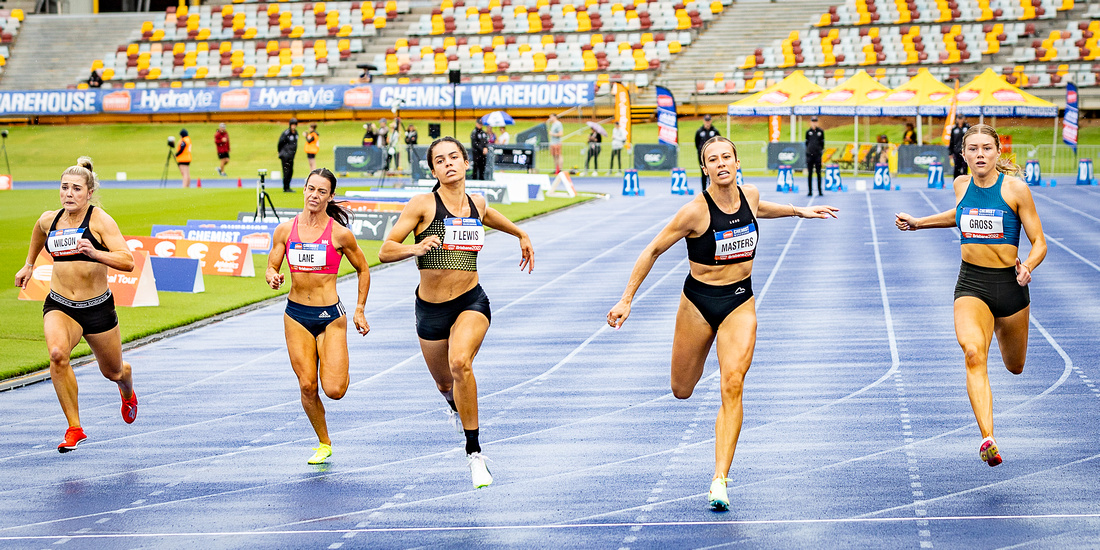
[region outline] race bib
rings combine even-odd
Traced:
[[[295,271],[306,272],[322,270],[326,267],[327,253],[327,245],[319,243],[312,243],[292,242],[287,245],[287,256],[288,262]]]
[[[480,251],[484,244],[484,230],[481,220],[474,218],[444,218],[444,231],[443,248],[447,250]]]
[[[973,208],[963,212],[960,218],[960,228],[963,238],[980,239],[1004,239],[1004,211],[996,209],[981,209]]]
[[[757,231],[754,223],[739,228],[715,232],[715,260],[725,260],[739,258],[751,257],[755,250],[757,241]]]
[[[52,231],[48,235],[48,250],[53,257],[60,257],[73,255],[77,254],[78,241],[82,238],[85,228],[71,228]]]

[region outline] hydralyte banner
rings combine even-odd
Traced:
[[[566,81],[562,82],[525,82],[461,85],[453,88],[448,84],[426,85],[336,85],[221,88],[217,87],[92,90],[59,90],[0,92],[0,115],[24,115],[35,116],[116,113],[150,114],[169,113],[204,113],[226,111],[279,111],[357,109],[385,109],[398,108],[408,110],[448,109],[565,108],[590,104],[595,98],[595,83],[590,81]]]

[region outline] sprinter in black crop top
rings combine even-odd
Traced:
[[[44,212],[35,223],[25,265],[16,275],[15,285],[25,289],[32,278],[35,262],[44,248],[54,261],[50,279],[50,289],[43,306],[44,337],[50,353],[51,380],[68,423],[68,429],[58,450],[64,453],[75,449],[86,437],[80,425],[77,381],[68,360],[72,350],[83,336],[93,352],[105,377],[116,383],[122,398],[121,413],[126,424],[136,420],[137,399],[133,389],[130,364],[122,360],[120,333],[112,295],[107,282],[108,268],[128,272],[134,270],[134,261],[126,242],[114,220],[101,209],[93,207],[90,202],[98,188],[98,181],[91,169],[91,159],[82,156],[77,165],[69,168],[62,175],[59,192],[62,209]]]
[[[472,364],[490,324],[491,316],[489,301],[479,282],[476,263],[477,252],[485,245],[485,227],[493,228],[518,237],[521,250],[520,269],[533,269],[533,248],[527,234],[493,208],[488,207],[483,196],[472,197],[466,193],[465,175],[470,163],[465,148],[451,136],[435,140],[429,147],[427,155],[432,173],[440,181],[434,192],[415,196],[407,204],[379,251],[381,262],[392,262],[416,256],[420,275],[415,304],[416,328],[425,361],[437,387],[449,404],[452,425],[465,436],[467,459],[475,489],[493,483],[479,444],[479,426],[476,382],[472,370]],[[403,244],[406,238],[415,231],[415,244]]]
[[[722,403],[716,422],[715,468],[708,499],[713,509],[724,510],[730,508],[726,483],[740,431],[743,416],[741,389],[754,352],[757,322],[751,283],[751,272],[758,242],[757,218],[801,217],[806,218],[836,217],[837,209],[829,206],[794,207],[761,200],[757,189],[749,184],[740,189],[735,183],[739,163],[735,146],[728,139],[717,137],[708,141],[701,150],[701,162],[712,183],[703,194],[681,208],[670,223],[652,240],[636,261],[622,298],[608,313],[607,322],[611,327],[620,328],[630,314],[631,301],[658,257],[681,239],[687,240],[690,270],[685,282],[676,318],[671,365],[671,385],[674,395],[681,399],[689,398],[702,375],[705,361],[715,340],[719,339],[718,358],[722,376]]]

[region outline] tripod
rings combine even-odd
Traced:
[[[166,187],[166,183],[168,175],[169,164],[175,161],[175,157],[174,144],[170,143],[162,174],[160,182],[160,187]]]
[[[10,163],[8,159],[8,155],[6,147],[6,139],[9,131],[5,130],[0,132],[0,136],[2,136],[2,144],[0,144],[0,150],[2,150],[4,154],[5,163],[6,167],[6,174],[11,175]]]
[[[395,106],[394,109],[395,116],[394,127],[387,136],[387,142],[383,152],[385,159],[385,165],[378,183],[378,187],[384,187],[389,169],[389,162],[391,158],[399,166],[399,152],[395,143],[397,139],[401,139],[404,134],[403,129],[404,125],[400,118],[400,112],[399,107]],[[392,156],[390,153],[391,147],[393,151]]]
[[[265,182],[266,170],[261,170],[259,174],[259,178],[256,189],[257,193],[256,205],[256,209],[253,220],[257,223],[261,223],[266,220],[267,212],[267,206],[270,206],[271,211],[278,221],[282,222],[269,194],[265,191]]]

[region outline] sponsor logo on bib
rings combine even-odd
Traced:
[[[728,230],[715,232],[715,260],[724,260],[751,257],[755,250],[757,242],[757,232],[755,224],[751,223],[746,226]]]
[[[484,244],[484,230],[481,220],[474,218],[444,218],[444,231],[443,248],[447,250],[480,251]]]

